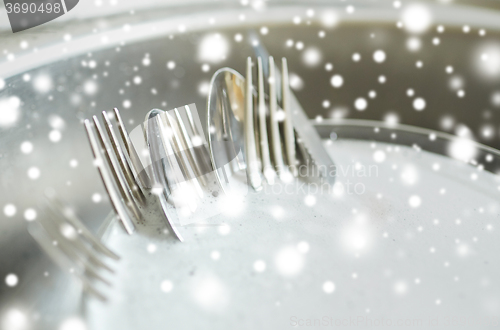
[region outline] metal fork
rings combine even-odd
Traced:
[[[283,151],[278,116],[279,107],[277,96],[277,88],[278,82],[274,59],[271,55],[269,59],[269,117],[271,146],[269,146],[265,96],[263,66],[261,56],[257,60],[257,109],[257,115],[254,114],[253,83],[252,73],[253,65],[251,57],[247,57],[245,84],[245,120],[244,124],[245,144],[245,149],[247,164],[247,173],[251,186],[256,190],[261,190],[260,166],[268,184],[273,184],[276,176],[274,169],[275,168],[281,180],[287,181],[291,175],[297,176],[297,164],[295,144],[295,138],[288,99],[290,94],[289,90],[287,61],[283,57],[282,62],[281,84],[282,102],[281,107],[284,112],[283,135],[285,153]],[[259,146],[255,145],[258,138]],[[260,156],[256,151],[260,149]],[[271,161],[271,152],[274,166]],[[254,128],[256,122],[258,129]]]
[[[199,199],[203,199],[203,190],[201,186],[206,184],[203,174],[203,162],[195,152],[189,131],[194,135],[201,136],[202,132],[198,132],[189,106],[184,106],[185,120],[181,115],[178,109],[174,109],[174,116],[164,111],[156,109],[151,110],[146,116],[146,121],[143,128],[151,164],[151,170],[149,174],[139,165],[140,161],[134,146],[120,116],[118,109],[114,108],[114,115],[117,121],[121,139],[121,143],[114,132],[112,123],[107,113],[103,110],[102,115],[105,125],[107,137],[97,117],[93,115],[93,124],[87,119],[84,123],[96,164],[113,207],[127,232],[131,235],[135,230],[135,221],[142,222],[146,221],[144,214],[159,204],[165,221],[177,238],[182,242],[183,238],[173,221],[173,217],[169,210],[169,200],[175,204],[179,202],[172,193],[177,187],[185,187],[190,184],[194,185],[194,189]],[[159,187],[163,190],[159,193],[155,193],[154,189]]]
[[[146,116],[145,133],[152,165],[152,181],[157,188],[162,190],[157,194],[162,209],[167,210],[168,199],[177,207],[187,207],[194,211],[197,201],[203,200],[204,194],[203,186],[207,184],[204,177],[203,161],[195,152],[191,136],[199,136],[204,133],[198,131],[194,122],[189,106],[184,106],[187,126],[177,108],[173,110],[173,114],[157,109],[151,110]],[[182,193],[189,191],[193,193],[187,198],[183,198]],[[188,133],[188,128],[193,133]],[[181,241],[180,235],[176,233]]]
[[[256,190],[262,189],[262,183],[260,177],[260,169],[269,184],[273,185],[277,171],[280,179],[285,182],[298,175],[297,167],[298,163],[296,149],[297,144],[305,162],[319,167],[318,172],[329,184],[334,184],[334,177],[330,176],[330,171],[335,168],[333,162],[323,147],[319,136],[290,90],[287,59],[282,57],[280,75],[272,56],[268,56],[268,80],[269,90],[267,94],[264,85],[264,67],[262,57],[258,56],[257,61],[257,102],[254,102],[253,68],[252,57],[247,57],[245,84],[245,119],[244,123],[245,153],[247,164],[246,170],[251,186]],[[283,112],[283,123],[281,128],[279,123],[278,114],[280,107]],[[266,112],[266,95],[268,95],[269,121]],[[267,53],[262,49],[257,49],[257,53]],[[254,103],[255,103],[258,111],[254,114]],[[268,137],[268,123],[270,127],[270,137]],[[281,95],[281,105],[277,100]]]
[[[285,133],[290,135],[295,131],[296,143],[302,157],[302,164],[309,166],[313,166],[318,178],[332,186],[336,183],[336,167],[334,161],[323,146],[322,140],[313,124],[310,121],[302,106],[289,87],[287,61],[284,57],[282,63],[281,81],[283,89],[281,97],[283,108],[286,112],[285,123]],[[249,40],[252,40],[252,47],[254,54],[258,57],[267,58],[271,58],[269,53],[256,31],[250,29],[249,34]],[[274,76],[277,77],[280,75],[279,71],[276,67]],[[269,79],[271,73],[269,70]]]
[[[148,197],[153,195],[145,193],[146,188],[145,183],[141,181],[137,173],[141,172],[141,169],[137,167],[137,163],[131,160],[136,156],[134,147],[131,142],[128,132],[123,123],[118,109],[114,107],[114,114],[118,124],[122,142],[125,147],[125,151],[121,146],[114,132],[112,124],[107,112],[103,111],[102,116],[106,126],[107,138],[97,117],[93,116],[93,126],[89,120],[85,120],[84,124],[89,140],[92,151],[94,156],[95,164],[98,169],[114,210],[120,219],[126,231],[131,235],[135,230],[135,221],[144,222],[144,217],[141,208],[146,209],[152,204]],[[181,241],[183,240],[181,236],[173,224],[167,212],[166,205],[161,204],[163,212],[166,222],[170,227],[175,236]],[[103,153],[106,160],[106,163],[103,158]]]
[[[148,113],[144,129],[153,168],[151,176],[143,168],[136,149],[122,120],[119,111],[115,107],[114,112],[121,138],[121,144],[115,133],[110,117],[106,112],[102,113],[105,130],[95,115],[92,123],[86,119],[84,123],[94,157],[95,164],[98,169],[114,209],[129,235],[135,231],[135,222],[145,221],[144,213],[157,205],[155,195],[159,198],[160,205],[164,216],[177,238],[182,241],[182,237],[174,226],[168,214],[167,200],[175,184],[186,185],[182,175],[174,175],[165,169],[164,164],[181,156],[181,161],[170,164],[182,167],[183,173],[188,173],[190,181],[199,186],[197,192],[199,196],[203,194],[200,184],[205,185],[203,162],[195,150],[191,136],[203,134],[196,128],[190,108],[185,106],[185,121],[176,108],[173,117],[161,110],[153,110]],[[49,214],[29,226],[29,231],[40,246],[56,264],[64,270],[68,270],[80,280],[85,290],[104,302],[106,297],[99,288],[99,282],[108,285],[112,285],[103,272],[113,273],[113,269],[102,260],[104,256],[118,261],[120,257],[111,251],[85,227],[72,210],[58,200],[53,191],[47,190],[46,195]],[[166,193],[154,194],[148,190],[159,183]],[[166,134],[167,128],[172,134]]]
[[[91,294],[101,300],[106,302],[106,297],[98,288],[99,282],[108,286],[112,285],[106,277],[106,273],[111,274],[115,272],[103,259],[107,258],[119,260],[119,256],[110,250],[96,237],[87,229],[73,211],[58,200],[53,192],[47,190],[46,195],[47,201],[47,216],[41,217],[36,221],[30,224],[28,228],[29,232],[48,256],[60,267],[76,276],[81,282],[85,291]]]

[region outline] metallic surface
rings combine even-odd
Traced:
[[[1,207],[12,202],[18,207],[15,217],[0,216],[1,278],[10,273],[18,274],[20,281],[16,288],[0,286],[1,316],[16,307],[30,315],[39,314],[39,328],[56,329],[62,318],[80,312],[80,290],[69,274],[61,272],[43,254],[26,230],[27,224],[22,214],[28,207],[36,207],[39,218],[46,216],[44,206],[39,206],[45,187],[52,187],[72,206],[92,231],[96,233],[112,207],[105,197],[98,202],[93,201],[93,194],[106,195],[91,159],[92,157],[81,121],[131,99],[132,106],[123,110],[124,122],[131,128],[143,120],[145,112],[153,108],[168,109],[194,101],[203,110],[206,96],[199,93],[197,88],[202,81],[207,81],[219,65],[211,64],[209,73],[200,72],[195,46],[205,32],[222,31],[230,40],[237,33],[243,33],[249,25],[256,29],[264,24],[269,25],[279,43],[264,39],[267,47],[277,56],[287,55],[289,64],[306,83],[303,90],[295,92],[311,119],[326,112],[319,103],[331,95],[331,86],[327,83],[331,73],[301,67],[301,57],[282,45],[292,34],[296,40],[316,40],[317,29],[291,25],[291,16],[303,14],[313,4],[309,2],[305,5],[288,6],[289,15],[278,15],[284,8],[271,8],[266,15],[248,10],[245,26],[229,27],[238,23],[239,8],[220,14],[215,10],[209,15],[169,9],[148,11],[109,20],[121,35],[124,24],[136,24],[136,34],[121,46],[122,38],[108,30],[99,30],[98,20],[74,22],[73,41],[62,43],[65,29],[43,31],[54,33],[54,37],[42,34],[29,44],[39,48],[37,55],[33,51],[17,54],[15,62],[2,62],[0,66],[8,87],[0,92],[1,97],[19,95],[24,103],[22,115],[15,128],[2,129],[0,136]],[[386,10],[376,19],[370,16],[370,8],[359,7],[359,16],[342,13],[342,19],[350,23],[377,23],[391,21],[391,26],[341,25],[335,32],[335,42],[327,42],[321,47],[326,55],[338,59],[334,68],[343,67],[346,75],[359,84],[359,90],[368,90],[379,74],[377,70],[363,66],[364,79],[359,79],[359,70],[352,65],[350,58],[353,51],[371,52],[374,45],[382,45],[396,53],[405,40],[398,31],[393,31],[393,21],[398,18],[389,1]],[[385,67],[387,76],[398,83],[412,76],[411,85],[427,91],[430,100],[441,100],[432,110],[420,114],[406,113],[402,122],[439,129],[439,118],[452,108],[463,121],[476,126],[482,119],[472,109],[489,107],[489,83],[472,80],[467,98],[460,104],[453,100],[442,100],[442,91],[435,88],[436,84],[446,85],[446,79],[438,75],[431,83],[425,74],[414,76],[414,58],[405,54],[396,67]],[[498,26],[498,13],[461,7],[461,16],[451,12],[451,7],[438,7],[435,19],[458,29],[468,19],[491,29],[492,39]],[[387,109],[404,108],[404,104],[396,104],[390,97],[379,97],[371,113],[350,112],[351,117],[381,119]],[[235,44],[224,65],[244,70],[244,58],[254,53],[250,45]],[[35,93],[31,83],[22,79],[26,72],[34,79],[40,74],[51,74],[55,88],[48,94]],[[469,36],[460,36],[447,47],[441,48],[442,58],[456,57],[458,62],[467,60],[469,52],[456,53],[457,45],[469,42]],[[64,120],[63,137],[57,144],[46,138],[53,128],[47,120],[55,114]],[[348,105],[359,92],[346,88],[335,95],[335,104]],[[427,250],[430,242],[443,243],[443,233],[460,228],[449,225],[441,231],[417,245]],[[177,35],[178,26],[192,20],[207,30],[202,33],[195,27],[185,35]],[[84,93],[84,84],[95,75],[99,77],[98,93],[91,95]],[[392,43],[374,44],[366,41],[375,28]],[[379,93],[404,94],[406,85],[396,83],[388,89],[381,85]],[[492,295],[497,294],[484,278],[473,278],[467,284],[468,292],[472,295],[471,283],[485,286]],[[388,254],[404,249],[405,243],[395,238],[384,250]],[[4,48],[16,49],[25,35],[2,40]],[[405,237],[415,222],[399,222],[398,237]],[[32,165],[41,169],[41,175],[35,182],[25,174]],[[19,150],[22,141],[31,141],[35,147],[30,155],[24,154]],[[443,61],[425,62],[431,72],[442,72]],[[136,73],[144,78],[141,86],[123,84],[131,81]],[[92,60],[99,64],[97,71],[81,64]],[[167,70],[164,64],[173,59],[178,64],[174,70]],[[152,58],[151,64],[147,67],[141,64],[147,53]],[[208,16],[213,16],[220,25],[209,27]],[[462,271],[484,270],[482,265],[476,264]],[[104,46],[100,40],[109,33],[108,39],[116,42]],[[350,272],[340,275],[346,283],[352,279]],[[67,165],[73,158],[79,162],[76,169]],[[495,305],[478,297],[478,301],[494,309]],[[352,296],[343,295],[341,300],[350,304]],[[95,26],[98,32],[91,34],[87,25]],[[368,262],[366,270],[380,269]],[[441,257],[434,267],[441,267],[444,261]],[[107,80],[100,81],[105,71],[109,73]],[[223,21],[220,17],[231,17],[233,21]],[[68,53],[62,53],[62,47],[68,47]],[[357,127],[351,136],[363,130]],[[72,97],[80,93],[80,101]],[[283,233],[278,224],[276,233]],[[137,244],[138,249],[144,248],[144,244]],[[150,93],[154,87],[158,94]],[[355,38],[361,34],[367,38]],[[169,40],[170,33],[176,37]]]

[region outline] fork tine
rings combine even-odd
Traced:
[[[172,167],[174,167],[176,172],[175,179],[178,189],[172,191],[171,200],[176,207],[188,207],[191,212],[195,211],[197,207],[196,197],[191,198],[191,187],[194,187],[195,194],[199,199],[203,199],[203,191],[192,169],[189,165],[186,152],[180,140],[175,122],[168,112],[164,112],[162,115],[163,124],[168,128],[166,129],[170,132],[170,136],[167,142],[173,150],[171,155],[167,157]]]
[[[39,245],[42,249],[50,258],[54,262],[62,269],[66,271],[70,271],[73,267],[73,263],[63,251],[56,246],[54,246],[50,237],[46,231],[40,223],[34,222],[28,226],[28,230],[31,235]],[[84,273],[76,272],[72,272],[81,282],[85,290],[96,297],[102,301],[107,301],[107,299],[100,291],[95,288],[87,277]]]
[[[196,155],[194,153],[194,146],[188,133],[183,120],[177,108],[175,108],[174,111],[177,121],[176,120],[177,126],[181,132],[180,136],[182,137],[182,141],[184,145],[184,149],[188,158],[190,164],[195,173],[195,178],[200,181],[201,181],[202,185],[206,186],[207,184],[199,165],[196,159]],[[188,116],[190,122],[193,118],[189,118],[190,114]]]
[[[60,251],[66,255],[72,262],[75,266],[74,269],[78,265],[91,274],[95,274],[95,278],[100,280],[101,282],[109,284],[107,280],[98,273],[98,269],[104,269],[111,273],[114,273],[113,269],[100,260],[92,250],[79,239],[79,235],[75,235],[74,237],[68,237],[63,234],[63,224],[67,224],[60,215],[54,214],[54,217],[46,218],[51,220],[45,221],[41,221],[39,222],[47,237],[49,237],[52,242],[55,242]]]
[[[220,86],[217,90],[216,107],[217,111],[219,111],[221,116],[220,121],[215,122],[213,127],[216,132],[222,136],[216,138],[220,138],[221,143],[226,143],[224,142],[228,140],[228,136],[226,134],[226,129],[224,128],[225,122],[223,118],[225,115],[224,107],[224,103],[222,100],[222,92]],[[216,168],[214,164],[214,169],[218,174],[219,177],[227,184],[229,183],[228,178],[226,171],[226,165],[219,167],[221,168]],[[211,146],[210,151],[213,158],[213,146]],[[228,168],[231,165],[227,164]],[[216,128],[222,128],[218,130]]]
[[[264,176],[269,184],[274,184],[276,175],[271,163],[268,138],[267,132],[265,96],[263,67],[262,62],[262,58],[258,56],[258,105],[259,131],[261,156],[263,165],[263,170]]]
[[[95,266],[103,268],[112,273],[114,273],[113,269],[101,260],[96,253],[98,252],[91,246],[89,247],[84,241],[82,236],[72,225],[67,222],[65,217],[58,212],[51,210],[52,215],[50,224],[45,224],[45,229],[48,233],[51,229],[51,236],[57,241],[61,243],[61,248],[67,250],[72,250],[79,251],[85,258],[87,260]],[[75,231],[75,237],[68,237],[63,234],[64,226],[72,226]],[[74,260],[79,256],[73,255]]]
[[[119,111],[117,108],[113,108],[114,112],[116,120],[117,120],[121,138],[126,150],[125,156],[128,154],[129,166],[133,173],[134,177],[138,179],[141,188],[151,187],[151,185],[147,170],[145,169],[138,171],[138,169],[142,169],[142,164],[135,148],[131,140],[128,132],[124,124]]]
[[[188,158],[191,156],[189,148],[180,137],[179,135],[183,135],[181,131],[180,125],[180,121],[175,121],[168,112],[164,112],[165,116],[167,122],[172,132],[172,137],[173,146],[175,149],[175,154],[178,155],[178,158],[183,168],[185,175],[186,180],[183,184],[187,184],[187,181],[191,180],[194,186],[199,198],[203,199],[203,192],[196,175],[193,170],[193,167],[189,165],[194,162],[194,158],[192,161]]]
[[[101,275],[100,275],[94,267],[89,263],[85,261],[84,264],[84,274],[88,274],[88,276],[89,276],[97,280],[98,280],[108,286],[111,286],[111,282],[106,279]]]
[[[200,149],[195,149],[195,155],[198,165],[202,164],[203,169],[209,171],[212,169],[212,165],[210,161],[210,156],[209,152],[207,148],[209,144],[202,145]],[[201,138],[204,137],[204,133],[201,127],[197,127],[195,123],[191,109],[189,105],[186,105],[184,108],[186,113],[191,130],[194,134],[196,136]],[[205,180],[205,177],[202,178]]]
[[[62,214],[51,209],[50,209],[52,216],[44,218],[46,221],[40,221],[40,223],[43,227],[45,231],[53,240],[58,242],[59,248],[74,261],[78,260],[87,268],[91,268],[95,270],[95,267],[103,268],[112,273],[115,272],[99,258],[96,251],[83,242],[78,231],[67,222]],[[73,233],[69,232],[64,232],[66,226],[70,226],[74,231]]]
[[[128,185],[122,171],[120,169],[116,155],[112,151],[110,147],[99,122],[96,116],[93,116],[94,125],[95,125],[101,145],[104,150],[104,153],[110,165],[110,170],[114,177],[117,182],[123,197],[128,208],[134,215],[138,219],[142,219],[141,213],[137,207],[136,203],[132,196],[130,190],[132,189]]]
[[[169,214],[168,207],[167,197],[171,192],[169,185],[169,179],[172,185],[175,183],[175,175],[172,174],[170,168],[165,168],[165,158],[167,158],[167,166],[171,166],[171,158],[173,155],[170,144],[165,139],[165,134],[161,118],[160,119],[161,112],[158,110],[152,110],[147,115],[146,138],[148,142],[148,146],[152,159],[152,181],[156,184],[160,184],[163,189],[162,193],[157,194],[160,202],[161,209],[168,225],[172,230],[175,236],[183,243],[183,239],[173,222]],[[167,156],[163,158],[160,152],[162,150],[165,152]]]
[[[119,143],[114,131],[110,120],[106,111],[104,111],[101,113],[105,123],[105,127],[108,135],[109,140],[113,149],[124,177],[127,182],[130,189],[132,195],[143,205],[145,204],[145,197],[141,188],[137,184],[128,162],[127,162],[125,158],[124,153]]]
[[[285,146],[288,165],[293,175],[297,177],[295,143],[294,130],[292,120],[292,116],[291,112],[289,99],[290,91],[289,81],[287,59],[282,57],[282,101],[283,109],[285,113],[284,128]]]
[[[228,126],[226,111],[227,113],[226,106],[225,97],[228,97],[227,96],[224,89],[220,86],[217,90],[218,96],[217,101],[221,112],[221,116],[222,136],[224,140],[228,140],[229,138],[229,134],[230,130]]]
[[[235,136],[233,136],[233,130],[230,128],[233,124],[229,115],[231,108],[231,103],[230,105],[228,94],[226,89],[221,87],[222,99],[221,105],[222,117],[224,118],[223,122],[226,132],[227,136],[226,136],[225,140],[233,141],[237,140]],[[233,159],[237,161],[230,163],[233,168],[233,171],[237,172],[235,171],[246,169],[246,163],[240,157],[236,157]],[[229,147],[233,149],[233,154],[236,155],[238,154],[234,143],[229,143]]]
[[[56,213],[60,214],[69,223],[76,228],[81,237],[86,241],[95,249],[99,252],[113,259],[118,260],[121,258],[103,244],[86,228],[78,217],[72,212],[65,208],[60,200],[56,196],[45,193],[46,199],[47,198],[49,207]]]
[[[171,188],[169,184],[169,180],[172,180],[171,184],[174,184],[173,179],[171,176],[170,170],[165,168],[165,161],[167,150],[162,137],[163,134],[160,130],[160,124],[157,117],[159,116],[156,110],[153,110],[148,113],[145,128],[146,139],[152,163],[151,162],[152,174],[151,178],[153,184],[160,184],[166,196],[170,195],[171,191]]]
[[[135,230],[135,226],[121,200],[119,190],[118,192],[113,182],[112,175],[104,163],[99,146],[89,120],[85,119],[84,124],[91,147],[96,165],[100,174],[106,190],[111,201],[111,203],[115,211],[118,215],[126,231],[131,235]]]
[[[95,278],[106,284],[110,285],[109,281],[108,281],[102,276],[98,273],[98,269],[103,268],[111,273],[115,272],[111,268],[103,263],[99,259],[94,257],[89,251],[82,251],[83,249],[81,245],[77,247],[73,245],[74,241],[69,241],[66,237],[62,236],[57,228],[53,228],[52,233],[53,234],[49,233],[49,228],[46,227],[44,228],[50,237],[54,238],[53,240],[57,242],[57,245],[62,252],[71,260],[76,264],[80,263],[83,267],[84,271],[90,274]],[[55,237],[57,234],[58,238]]]
[[[77,275],[77,277],[81,280],[85,291],[89,292],[91,294],[102,302],[107,302],[108,300],[106,296],[102,294],[99,290],[94,287],[86,277]]]
[[[277,117],[278,106],[277,101],[277,81],[274,58],[271,55],[269,58],[269,83],[270,107],[271,141],[275,165],[277,169],[280,179],[283,179],[285,174],[285,169],[283,159],[283,155],[281,145],[280,136],[279,125]]]
[[[262,183],[260,174],[256,148],[254,124],[253,103],[253,93],[252,70],[252,61],[250,57],[248,57],[246,66],[245,93],[245,120],[244,124],[245,146],[245,153],[247,166],[246,168],[247,176],[252,187],[257,191],[262,190]]]
[[[176,153],[171,142],[172,138],[173,131],[166,121],[166,113],[160,110],[160,114],[154,118],[156,122],[160,138],[162,142],[161,146],[165,151],[164,164],[169,165],[163,168],[166,170],[164,172],[167,179],[167,183],[170,188],[178,186],[182,183],[180,179],[183,175],[181,168],[179,165]],[[170,189],[171,193],[174,189]]]

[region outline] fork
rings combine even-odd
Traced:
[[[151,110],[146,116],[146,124],[144,129],[150,157],[152,170],[152,180],[159,191],[156,193],[163,211],[168,209],[167,202],[171,201],[178,210],[186,206],[192,212],[196,207],[196,202],[204,199],[204,188],[207,184],[203,175],[208,171],[203,164],[203,155],[196,154],[192,139],[195,136],[201,136],[202,132],[199,132],[194,122],[190,107],[184,106],[187,124],[186,126],[178,108],[170,111],[164,111],[156,109]],[[176,232],[177,235],[182,242],[180,235]]]
[[[131,235],[136,229],[134,221],[144,222],[144,216],[140,209],[146,210],[152,206],[153,202],[150,197],[155,195],[145,193],[146,188],[144,180],[142,182],[139,175],[140,169],[137,165],[137,161],[131,161],[137,156],[127,130],[123,123],[118,109],[114,107],[114,114],[117,120],[122,142],[125,147],[125,151],[121,146],[118,139],[114,133],[111,121],[106,111],[102,111],[102,116],[106,126],[106,130],[109,140],[107,139],[99,121],[97,117],[93,115],[93,127],[89,119],[83,121],[93,154],[96,167],[97,167],[113,208],[121,221],[126,231]],[[182,237],[175,227],[167,211],[167,207],[160,198],[164,218],[174,234],[180,241],[184,241]]]
[[[297,164],[295,144],[295,138],[288,99],[290,95],[287,62],[285,58],[282,59],[282,73],[281,77],[282,97],[282,108],[284,113],[283,136],[285,153],[282,148],[278,116],[277,81],[274,58],[270,56],[269,61],[269,114],[271,149],[268,144],[266,107],[262,58],[257,58],[258,89],[257,93],[258,103],[257,119],[255,121],[253,93],[254,88],[252,75],[253,65],[251,57],[247,57],[245,84],[245,120],[244,124],[245,150],[247,162],[247,175],[253,188],[259,191],[261,187],[259,164],[261,164],[263,174],[269,184],[273,184],[276,175],[271,162],[270,150],[272,151],[273,159],[276,170],[281,180],[289,182],[290,174],[297,176]],[[259,140],[259,149],[256,144],[256,135]],[[254,121],[258,123],[258,131],[254,126]],[[260,162],[256,150],[260,149]],[[287,168],[283,159],[285,155]]]
[[[245,154],[248,163],[246,169],[250,184],[255,190],[261,190],[260,168],[268,184],[274,184],[275,170],[282,181],[287,182],[298,175],[297,167],[298,163],[296,148],[298,146],[303,162],[308,165],[316,166],[318,175],[332,186],[335,181],[335,177],[329,174],[335,169],[334,163],[323,147],[320,137],[309,121],[304,111],[290,89],[287,59],[282,57],[280,75],[273,57],[268,55],[268,93],[264,87],[264,68],[262,56],[257,57],[257,88],[253,86],[252,70],[253,65],[251,56],[247,58],[245,84],[245,120],[244,124]],[[256,55],[266,55],[267,51],[258,42],[255,48]],[[282,119],[283,123],[280,128],[278,114],[280,107],[283,112]],[[268,95],[269,121],[266,112],[266,99]],[[267,124],[270,124],[270,139],[267,135]],[[257,89],[257,101],[254,102],[254,89]],[[254,103],[256,103],[257,110],[254,114]],[[282,97],[279,103],[278,96]],[[256,124],[259,129],[254,129]],[[277,87],[281,84],[281,90]],[[256,144],[256,139],[260,141]]]
[[[115,134],[110,116],[103,110],[102,115],[105,125],[107,137],[97,117],[93,115],[93,123],[89,120],[85,120],[84,124],[93,154],[95,164],[98,170],[113,207],[127,232],[131,235],[136,229],[135,222],[144,223],[147,219],[146,215],[159,204],[163,218],[176,237],[182,242],[183,238],[174,222],[174,217],[171,213],[169,204],[173,204],[177,207],[187,206],[193,208],[194,201],[179,197],[184,192],[193,188],[198,198],[202,199],[204,193],[202,187],[206,185],[204,175],[207,171],[204,161],[195,151],[192,139],[195,136],[202,136],[203,132],[199,132],[194,122],[192,112],[189,106],[184,106],[183,117],[177,108],[173,110],[173,115],[162,110],[154,109],[147,114],[143,129],[147,147],[148,156],[152,166],[142,169],[140,158],[121,117],[118,109],[114,107],[114,116],[118,124],[121,140]]]
[[[118,109],[114,108],[114,115],[118,124],[121,140],[116,135],[109,115],[103,110],[104,129],[95,115],[92,123],[87,119],[84,123],[94,157],[94,163],[98,169],[112,205],[127,232],[131,235],[135,230],[135,222],[146,222],[144,214],[156,206],[157,199],[151,196],[157,195],[163,215],[179,240],[184,240],[173,224],[168,213],[169,208],[167,199],[172,195],[176,185],[187,186],[186,177],[165,168],[167,162],[188,174],[189,182],[195,184],[199,198],[203,193],[201,186],[206,184],[203,174],[208,171],[196,150],[191,137],[202,134],[195,125],[189,106],[184,106],[185,121],[178,109],[174,109],[174,117],[163,111],[155,109],[147,113],[144,131],[152,167],[151,174],[143,167],[135,146],[124,125]],[[110,282],[102,272],[115,273],[102,259],[103,256],[117,260],[121,259],[103,244],[89,231],[72,211],[56,198],[54,191],[48,190],[45,193],[50,214],[29,226],[29,232],[50,258],[64,270],[68,270],[80,280],[85,290],[102,301],[107,301],[106,297],[99,288],[99,282],[111,286]],[[162,193],[151,193],[148,189],[161,185]],[[182,158],[180,162],[176,162],[178,157]]]
[[[99,282],[108,286],[112,286],[105,273],[113,274],[114,270],[104,261],[104,257],[118,261],[120,257],[109,249],[95,236],[87,229],[73,211],[56,198],[54,192],[47,190],[45,194],[47,203],[47,216],[41,217],[35,222],[31,223],[28,228],[31,235],[47,255],[62,269],[68,271],[77,277],[81,281],[84,290],[102,301],[107,301],[106,297],[98,288]]]

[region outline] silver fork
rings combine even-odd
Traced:
[[[286,114],[284,128],[285,140],[287,135],[291,136],[295,131],[296,141],[296,146],[299,148],[303,164],[315,167],[314,172],[323,180],[331,186],[335,185],[336,177],[336,167],[331,157],[323,146],[322,141],[316,129],[312,124],[303,108],[289,87],[288,74],[288,70],[286,58],[283,58],[281,75],[282,91],[281,100]],[[250,30],[249,35],[250,40],[253,40],[252,47],[254,52],[257,57],[266,58],[271,58],[264,44],[260,39],[258,33]],[[276,67],[274,77],[280,77],[279,71]],[[293,150],[289,150],[287,156],[292,154]],[[292,144],[288,144],[289,149]],[[269,70],[269,79],[271,73]]]
[[[264,87],[264,67],[262,57],[257,57],[257,102],[254,102],[253,69],[252,57],[247,57],[245,84],[245,119],[244,123],[245,153],[247,164],[246,170],[251,186],[256,190],[261,190],[260,169],[269,184],[274,184],[275,170],[282,181],[288,181],[292,177],[296,177],[298,173],[297,169],[298,161],[296,155],[296,145],[298,145],[305,162],[319,167],[318,172],[327,182],[334,184],[334,178],[329,174],[335,166],[323,147],[321,140],[302,109],[290,90],[287,59],[282,57],[280,76],[275,65],[274,57],[268,56],[268,80],[269,90],[267,94]],[[284,114],[281,132],[278,117],[278,113],[280,106]],[[269,121],[267,120],[265,95],[268,95]],[[267,134],[267,126],[268,122],[270,126],[270,139]],[[254,113],[254,103],[257,103],[257,114]],[[281,84],[281,95],[279,95],[278,84]],[[278,101],[278,95],[281,96],[281,105]],[[256,124],[259,129],[254,129]],[[257,139],[260,144],[255,144]]]
[[[203,191],[202,186],[206,185],[204,175],[204,161],[195,151],[191,137],[204,135],[195,125],[190,107],[185,105],[182,115],[178,109],[174,109],[172,115],[162,110],[154,109],[147,114],[143,130],[151,163],[151,168],[149,172],[142,168],[140,159],[120,116],[118,109],[114,108],[114,115],[118,124],[121,139],[121,143],[114,131],[112,123],[107,113],[103,110],[102,115],[105,125],[107,137],[97,117],[93,116],[93,124],[87,119],[84,123],[96,164],[113,207],[127,232],[131,235],[135,230],[135,222],[143,222],[147,220],[144,215],[149,210],[160,205],[162,216],[176,237],[182,242],[183,238],[175,224],[170,210],[169,203],[176,203],[174,191],[177,187],[185,187],[192,184],[199,199],[203,198]],[[157,193],[153,189],[161,187],[161,192]]]
[[[44,251],[60,268],[73,274],[81,281],[84,290],[101,300],[106,302],[106,297],[98,288],[99,282],[111,287],[111,282],[106,278],[115,271],[102,259],[110,258],[108,259],[120,260],[119,256],[110,250],[96,237],[87,229],[73,211],[58,200],[53,192],[47,191],[45,195],[47,199],[48,213],[46,217],[41,217],[36,221],[30,224],[28,228],[30,233]]]
[[[150,180],[147,175],[141,176],[145,171],[138,167],[137,152],[130,140],[128,132],[123,123],[119,111],[115,107],[114,112],[121,135],[121,142],[125,147],[123,150],[118,139],[114,133],[113,126],[107,113],[103,111],[102,116],[106,126],[107,138],[96,116],[93,116],[93,126],[88,119],[84,123],[96,164],[113,207],[127,232],[131,235],[135,230],[135,221],[144,222],[144,211],[153,206],[155,195],[148,192],[145,181]],[[178,239],[183,242],[182,237],[175,226],[164,203],[160,203],[164,218],[167,224]]]
[[[258,88],[257,92],[258,104],[257,118],[258,130],[254,127],[255,119],[253,93],[254,88],[252,75],[253,65],[251,57],[247,57],[245,84],[245,120],[244,124],[245,142],[245,148],[247,163],[247,173],[250,183],[255,190],[261,190],[259,163],[261,165],[264,176],[269,184],[274,184],[275,173],[271,162],[270,149],[272,152],[274,165],[281,180],[288,181],[287,175],[297,176],[297,164],[295,144],[295,138],[288,99],[290,94],[289,90],[287,61],[283,57],[282,62],[281,84],[282,90],[282,108],[284,112],[283,136],[285,151],[283,154],[278,116],[279,107],[277,97],[277,88],[278,82],[274,59],[271,55],[269,59],[269,116],[271,149],[267,134],[267,119],[262,58],[257,59]],[[256,144],[256,134],[259,140],[259,148]],[[260,162],[257,153],[257,149],[260,149]],[[285,165],[284,156],[286,156],[286,167]]]
[[[187,206],[193,210],[195,202],[203,200],[204,196],[203,188],[207,183],[203,175],[208,171],[203,164],[204,160],[196,154],[191,136],[200,136],[204,133],[199,131],[194,122],[190,107],[185,105],[184,112],[187,118],[187,125],[177,108],[173,110],[173,114],[157,109],[151,110],[146,116],[145,134],[151,160],[152,174],[152,183],[161,190],[157,195],[162,209],[167,210],[169,200],[177,207]],[[180,197],[176,192],[189,190],[194,193],[187,198]],[[180,234],[176,232],[177,237],[182,241]]]
[[[189,179],[199,185],[199,180],[205,186],[203,162],[195,151],[191,136],[203,134],[196,128],[190,108],[186,105],[185,110],[186,119],[184,120],[178,110],[174,110],[175,118],[160,110],[153,110],[148,113],[145,131],[149,152],[152,156],[153,178],[149,177],[142,165],[134,145],[117,109],[114,109],[123,148],[113,129],[112,123],[107,113],[102,113],[107,135],[96,116],[93,117],[93,124],[87,119],[84,123],[96,164],[115,211],[128,233],[133,233],[136,221],[145,221],[144,213],[157,204],[154,196],[158,195],[163,214],[178,239],[182,241],[182,237],[173,225],[168,214],[168,193],[152,194],[147,189],[163,182],[162,187],[165,192],[170,192],[173,188],[174,183],[182,184],[183,175],[169,176],[169,183],[166,176],[171,173],[157,166],[180,155],[184,159],[179,163],[183,172],[189,172]],[[46,194],[49,214],[29,226],[29,232],[50,258],[64,270],[68,270],[80,280],[85,291],[106,302],[106,297],[99,288],[100,283],[110,286],[111,284],[104,272],[113,273],[113,269],[102,260],[103,257],[119,260],[119,256],[112,252],[87,229],[72,211],[57,199],[52,191],[48,190]],[[161,150],[166,151],[170,150],[170,157],[155,157]],[[167,128],[173,132],[172,137],[164,132]],[[198,193],[203,193],[200,188]]]

